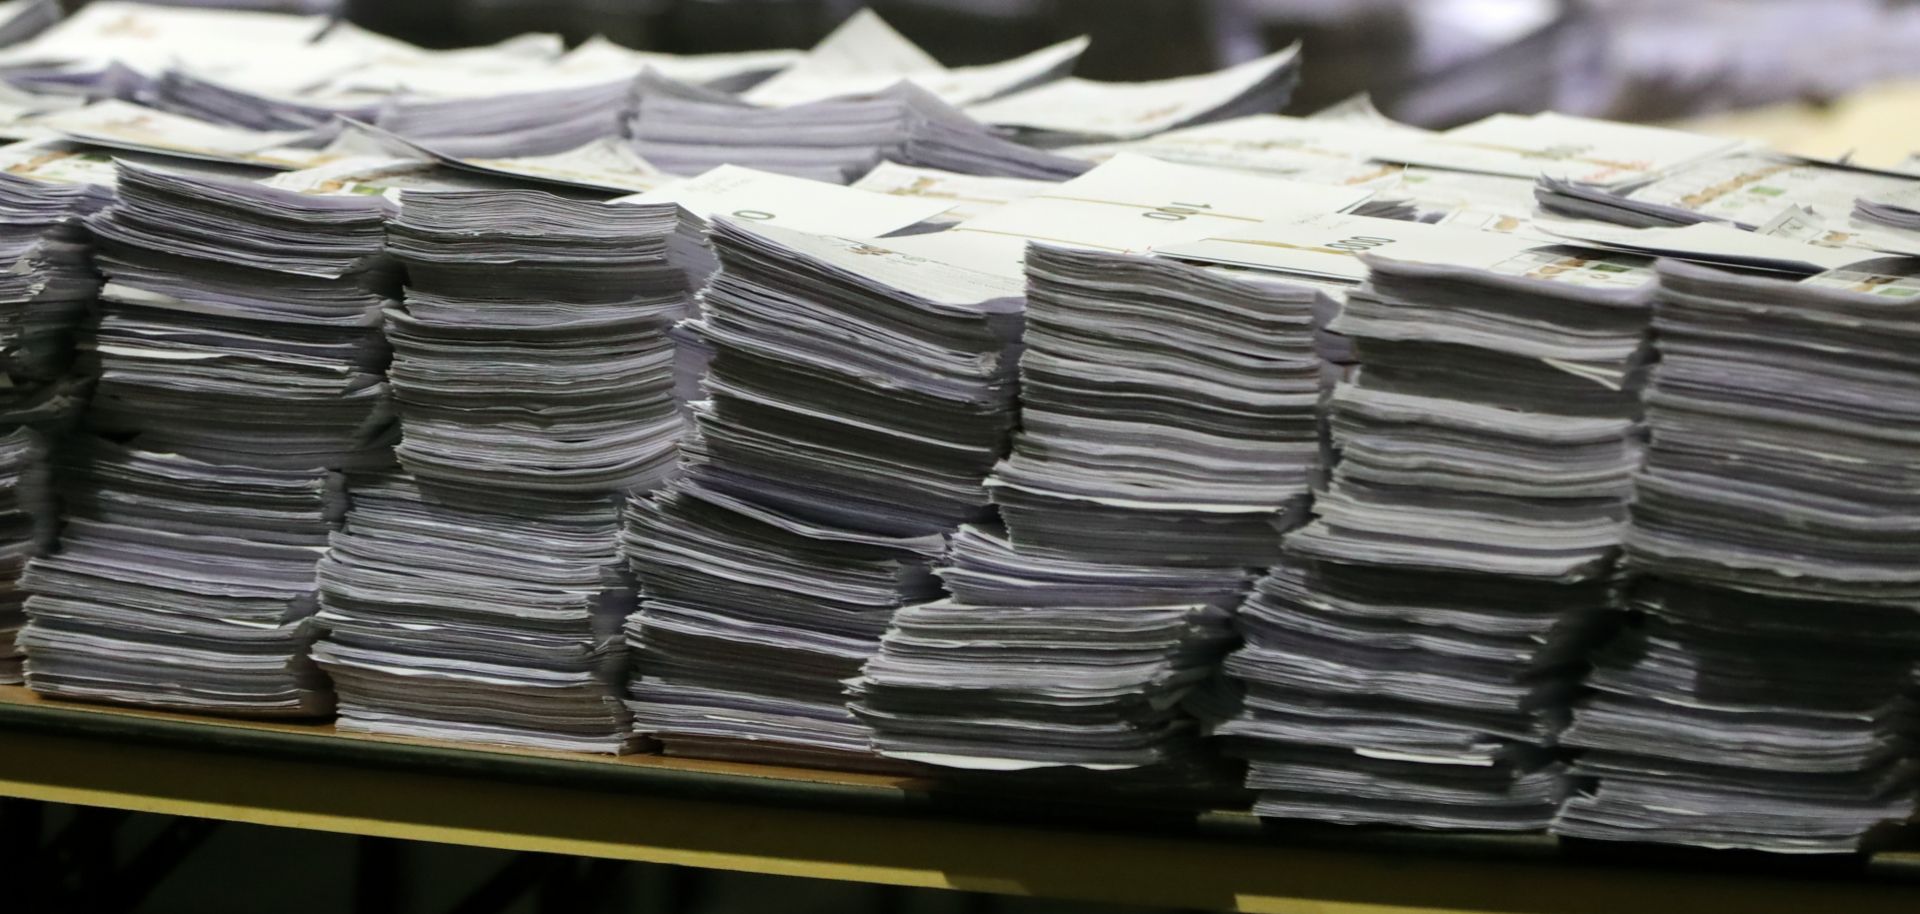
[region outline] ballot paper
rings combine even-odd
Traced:
[[[220,125],[117,100],[103,100],[82,107],[51,112],[32,119],[29,124],[75,141],[113,149],[286,170],[322,165],[330,157],[318,149],[300,145],[318,146],[318,138],[312,131],[263,131]]]
[[[603,71],[561,68],[564,41],[556,34],[521,34],[490,45],[432,51],[342,22],[286,61],[296,72],[287,75],[293,89],[318,99],[364,99],[399,95],[447,99],[574,87],[633,77],[634,68]],[[248,70],[243,77],[248,84],[286,84],[282,79]]]
[[[581,190],[605,194],[650,190],[677,180],[638,157],[624,140],[612,137],[592,141],[580,147],[550,154],[501,157],[453,154],[439,149],[436,141],[418,142],[368,124],[349,121],[323,151],[330,161],[306,170],[311,173],[351,162],[338,156],[358,157],[364,153],[422,161],[451,169],[520,184],[542,184],[569,192]]]
[[[652,70],[672,80],[729,91],[743,91],[792,66],[804,57],[804,52],[790,49],[778,49],[692,54],[681,54],[629,49],[596,34],[567,52],[555,62],[555,70],[598,74],[637,73]]]
[[[1110,139],[1134,139],[1202,123],[1253,114],[1273,113],[1285,105],[1298,79],[1298,44],[1265,56],[1214,73],[1138,83],[1106,83],[1071,77],[968,107],[967,112],[985,123],[1018,129],[1056,145]]]
[[[1369,254],[1477,266],[1492,270],[1527,272],[1555,262],[1552,258],[1536,256],[1535,251],[1551,250],[1553,242],[1528,235],[1489,233],[1457,225],[1433,225],[1334,212],[1236,227],[1221,235],[1154,245],[1153,252],[1169,258],[1356,284],[1364,280],[1369,272],[1362,256]],[[1568,268],[1578,268],[1578,255],[1566,260]],[[1604,281],[1607,275],[1592,277]]]
[[[216,124],[264,131],[285,130],[292,131],[311,130],[328,126],[337,116],[370,121],[378,111],[378,102],[372,99],[332,100],[307,100],[295,95],[238,88],[235,79],[210,77],[176,67],[164,71],[133,93],[140,105]]]
[[[496,159],[554,155],[621,134],[639,84],[635,77],[619,77],[607,81],[560,88],[537,89],[471,97],[415,100],[402,95],[388,100],[374,117],[374,125],[451,157]]]
[[[1181,163],[1283,174],[1332,174],[1347,180],[1389,176],[1399,171],[1398,165],[1372,162],[1371,151],[1386,143],[1404,139],[1404,134],[1426,135],[1425,131],[1401,125],[1381,125],[1268,114],[1257,114],[1167,132],[1135,140],[1068,147],[1061,152],[1102,162],[1123,151]]]
[[[846,709],[843,684],[875,650],[894,609],[938,596],[930,565],[944,548],[943,533],[989,512],[984,481],[1013,426],[1013,344],[1023,291],[1020,283],[895,253],[876,245],[721,217],[711,236],[722,267],[704,291],[705,314],[692,328],[714,354],[695,430],[684,444],[685,477],[662,496],[631,505],[622,547],[645,595],[627,630],[635,664],[629,699],[637,730],[662,742],[668,752],[782,759],[798,763],[871,765],[867,728]]]
[[[729,164],[843,184],[852,182],[884,160],[969,174],[1057,180],[1074,176],[1089,168],[1086,162],[1049,153],[1005,138],[911,82],[900,81],[882,90],[775,108],[757,108],[731,97],[675,85],[657,77],[643,78],[629,131],[639,155],[667,172],[691,175]]]
[[[851,185],[854,189],[896,196],[941,201],[951,205],[941,215],[943,221],[963,222],[980,216],[997,208],[1041,193],[1055,186],[1059,182],[1007,177],[985,177],[903,165],[888,161],[883,162]],[[838,231],[834,234],[885,234]]]
[[[1619,187],[1654,178],[1692,163],[1742,150],[1747,141],[1689,133],[1671,129],[1582,118],[1548,112],[1528,116],[1500,114],[1432,136],[1399,134],[1369,151],[1373,157],[1384,161],[1530,179],[1541,175],[1603,187]]]
[[[706,237],[712,218],[724,217],[821,234],[855,237],[882,236],[938,217],[949,209],[946,200],[897,198],[837,185],[724,164],[696,178],[678,180],[645,193],[617,199],[616,203],[674,204],[680,212],[679,223],[669,247],[677,266],[688,273],[689,288],[697,292],[719,266]]]
[[[402,466],[424,483],[479,489],[575,493],[654,488],[672,474],[681,423],[671,396],[673,354],[666,329],[686,308],[681,274],[667,263],[666,240],[674,225],[674,209],[665,205],[619,205],[569,200],[535,190],[406,191],[387,235],[387,248],[408,270],[405,299],[385,310],[386,334],[394,354],[390,371],[402,436],[396,452]]]
[[[726,217],[750,223],[772,225],[804,232],[857,237],[884,235],[937,217],[948,211],[950,204],[937,196],[915,199],[732,166],[722,166],[695,178],[685,179],[616,202],[676,204],[683,212],[703,221]]]
[[[707,236],[712,218],[720,217],[846,237],[882,236],[932,219],[947,211],[948,201],[887,196],[837,185],[728,165],[719,167],[701,176],[670,183],[647,193],[617,199],[615,203],[672,204],[678,209],[678,222],[668,244],[669,261],[684,274],[689,294],[687,316],[696,318],[700,311],[698,294],[720,266]],[[702,337],[683,326],[675,328],[675,399],[683,405],[702,398],[700,387],[711,353]]]
[[[1264,176],[1170,163],[1133,155],[1120,155],[1080,177],[962,223],[945,232],[959,242],[990,244],[1004,251],[1002,271],[1016,271],[1025,241],[1126,252],[1243,229],[1274,219],[1340,212],[1362,204],[1374,194],[1369,189],[1321,185]],[[929,235],[908,248],[910,252],[938,258],[931,248],[949,240]]]
[[[1590,221],[1543,217],[1533,223],[1541,232],[1577,245],[1708,263],[1790,273],[1811,274],[1842,268],[1885,255],[1858,247],[1835,247],[1762,232],[1748,232],[1720,223],[1705,222],[1676,227],[1633,228]]]
[[[97,64],[116,63],[156,72],[189,48],[202,63],[250,58],[280,47],[295,47],[312,41],[329,26],[325,16],[303,16],[232,10],[210,10],[125,2],[99,2],[87,4],[29,40],[0,49],[0,67],[45,64]]]
[[[634,589],[617,556],[619,499],[611,492],[531,496],[498,490],[450,490],[393,475],[356,480],[343,530],[334,534],[319,570],[321,609],[315,621],[325,632],[312,654],[339,689],[340,727],[345,730],[571,751],[620,753],[634,742],[619,692],[625,663],[619,623],[633,607]]]
[[[880,91],[902,80],[911,81],[949,104],[964,106],[1051,81],[1067,75],[1090,42],[1084,37],[1070,39],[1022,56],[992,64],[947,69],[870,10],[860,10],[789,67],[742,94],[742,98],[756,105],[787,106]]]
[[[1848,218],[1860,211],[1856,201],[1878,195],[1899,195],[1920,186],[1913,176],[1803,159],[1772,152],[1757,151],[1706,159],[1638,186],[1617,190],[1543,179],[1538,194],[1543,208],[1565,216],[1587,218],[1637,227],[1670,227],[1708,221],[1724,222],[1745,230],[1767,232],[1784,211],[1791,211],[1829,246],[1886,247],[1894,240],[1862,238]]]

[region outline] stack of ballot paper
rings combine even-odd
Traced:
[[[714,353],[703,400],[693,405],[698,427],[684,444],[687,479],[653,501],[637,501],[631,513],[624,549],[642,585],[642,607],[629,624],[634,666],[631,700],[636,729],[661,741],[670,752],[737,755],[860,764],[869,746],[865,729],[846,709],[842,685],[874,651],[894,609],[938,596],[930,565],[943,549],[942,534],[989,512],[984,478],[1000,455],[1013,421],[1014,343],[1023,293],[1020,283],[893,252],[873,243],[814,235],[722,217],[714,223],[712,242],[722,266],[704,292],[704,315],[692,328]]]
[[[266,131],[297,131],[323,127],[341,116],[371,122],[381,109],[377,99],[312,100],[241,88],[231,83],[175,67],[147,81],[130,94],[142,105],[216,124]]]
[[[333,701],[327,682],[307,656],[316,604],[314,570],[344,504],[337,477],[319,470],[213,461],[183,454],[128,447],[97,437],[63,445],[59,453],[63,518],[59,551],[32,560],[21,583],[29,595],[25,608],[30,621],[19,641],[28,653],[27,684],[44,695],[246,716],[304,716],[330,713]]]
[[[1555,823],[1564,835],[1809,852],[1849,852],[1876,824],[1906,819],[1916,807],[1912,779],[1901,755],[1912,733],[1911,689],[1920,660],[1912,608],[1920,593],[1915,497],[1899,484],[1920,458],[1911,434],[1917,369],[1908,342],[1917,332],[1910,302],[1920,295],[1920,272],[1909,260],[1801,279],[1750,276],[1679,264],[1663,265],[1654,326],[1660,362],[1647,393],[1648,445],[1626,540],[1630,568],[1645,575],[1634,597],[1647,619],[1599,657],[1591,683],[1598,693],[1580,708],[1566,741],[1585,750],[1575,771],[1593,779]]]
[[[24,655],[14,639],[26,620],[21,576],[29,559],[49,545],[58,514],[51,499],[50,448],[74,421],[89,389],[87,370],[76,361],[75,343],[93,310],[99,281],[91,266],[91,247],[82,221],[112,200],[107,188],[87,183],[58,183],[0,174],[0,254],[12,267],[0,281],[0,371],[4,371],[4,395],[0,395],[0,682],[21,683]]]
[[[94,346],[102,370],[88,418],[102,432],[138,435],[141,448],[175,451],[216,462],[310,468],[342,468],[384,464],[389,458],[382,430],[389,425],[379,311],[396,278],[383,253],[385,204],[381,198],[349,194],[305,194],[255,183],[121,163],[115,204],[88,221],[101,246],[95,260],[108,281],[101,294],[105,308]]]
[[[1179,765],[1193,759],[1195,727],[1178,709],[1182,697],[1210,674],[1228,638],[1227,618],[1250,576],[1243,568],[1136,565],[1042,557],[1017,550],[1002,531],[972,526],[961,528],[938,573],[952,597],[897,610],[876,654],[852,684],[853,712],[873,728],[873,746],[886,756],[944,766],[997,770],[1071,766],[1102,770]]]
[[[245,181],[120,164],[114,204],[87,221],[99,244],[95,262],[106,276],[99,327],[88,344],[101,376],[85,421],[98,438],[77,440],[59,456],[66,518],[59,551],[33,561],[26,576],[30,686],[50,694],[246,714],[313,714],[328,711],[331,697],[305,654],[315,602],[314,565],[341,507],[335,472],[390,462],[379,311],[394,278],[382,254],[384,208],[377,196],[304,194]]]
[[[1022,432],[990,484],[1016,547],[1039,556],[1139,564],[1261,568],[1277,556],[1277,527],[1290,527],[1303,506],[1318,447],[1314,416],[1320,383],[1311,330],[1316,291],[1252,276],[1236,276],[1163,259],[1035,245],[1028,253],[1029,301],[1022,359]]]
[[[1912,685],[1920,652],[1920,628],[1910,607],[1776,598],[1662,578],[1643,579],[1631,602],[1641,615],[1634,625],[1593,656],[1589,698],[1580,704],[1561,742],[1577,752],[1572,768],[1580,786],[1552,825],[1563,836],[1800,853],[1850,853],[1860,849],[1874,831],[1911,819],[1917,804],[1910,760],[1913,733]]]
[[[1086,161],[1060,156],[1005,139],[913,83],[901,82],[879,91],[776,108],[756,108],[731,97],[704,95],[662,87],[659,80],[644,80],[630,129],[637,153],[668,173],[693,175],[726,163],[846,185],[885,160],[967,174],[1057,180],[1075,176],[1089,167]]]
[[[619,753],[633,740],[617,682],[625,672],[619,625],[633,606],[634,590],[618,558],[619,501],[609,493],[450,492],[396,474],[355,480],[344,530],[335,534],[319,571],[325,638],[313,646],[313,656],[335,682],[342,729],[577,751]]]
[[[1150,257],[1036,245],[1027,253],[1027,328],[1021,360],[1022,428],[989,483],[1007,530],[963,530],[942,572],[954,599],[902,609],[856,687],[856,711],[875,728],[874,743],[884,754],[954,766],[1015,768],[1054,765],[1117,768],[1171,764],[1191,753],[1195,727],[1177,706],[1209,674],[1227,643],[1226,616],[1256,569],[1277,558],[1281,532],[1301,515],[1319,449],[1315,413],[1321,379],[1313,348],[1314,290]]]
[[[313,651],[339,687],[343,728],[600,752],[624,752],[633,741],[618,682],[626,668],[619,624],[633,610],[634,588],[617,551],[623,494],[651,490],[672,475],[681,420],[671,398],[672,354],[666,330],[686,310],[683,280],[666,259],[676,213],[667,205],[615,205],[518,190],[407,190],[388,229],[388,248],[408,271],[404,302],[386,311],[401,441],[395,453],[407,473],[354,480],[351,508],[321,570],[326,638]]]
[[[386,311],[387,335],[395,353],[390,374],[402,421],[400,464],[420,479],[467,487],[606,492],[658,486],[671,471],[681,422],[671,400],[672,354],[665,331],[684,311],[685,290],[680,275],[666,263],[666,240],[676,221],[672,206],[622,205],[567,200],[542,191],[407,191],[389,234],[389,250],[408,270],[405,303]]]
[[[1636,464],[1635,416],[1654,273],[1641,262],[1532,248],[1526,239],[1483,233],[1478,244],[1451,244],[1439,262],[1421,259],[1418,242],[1390,243],[1368,261],[1368,282],[1350,294],[1331,328],[1352,340],[1360,363],[1356,378],[1335,388],[1328,406],[1335,463],[1310,525],[1287,537],[1288,557],[1261,582],[1239,619],[1248,643],[1227,662],[1227,673],[1246,684],[1242,708],[1216,732],[1234,738],[1252,762],[1249,783],[1263,792],[1255,811],[1265,815],[1445,828],[1538,829],[1553,816],[1563,781],[1547,750],[1564,715],[1583,646],[1608,613],[1611,577]]]

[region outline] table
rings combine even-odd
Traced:
[[[1884,852],[1860,861],[1802,861],[1636,848],[1568,847],[1547,836],[1456,835],[1264,823],[1242,812],[1092,806],[1065,799],[1007,801],[925,778],[832,772],[646,756],[607,758],[338,733],[330,724],[247,722],[50,701],[18,687],[0,687],[0,796],[358,835],[816,878],[1172,907],[1296,914],[1405,914],[1409,912],[1572,914],[1844,911],[1853,914],[1920,911],[1920,853]]]

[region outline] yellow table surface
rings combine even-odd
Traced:
[[[1920,80],[1870,86],[1827,105],[1793,104],[1706,116],[1675,122],[1672,126],[1699,132],[1761,140],[1790,153],[1833,159],[1851,152],[1861,165],[1888,166],[1899,164],[1908,154],[1920,152]]]
[[[1468,836],[1260,823],[1245,813],[1083,808],[1041,800],[1007,803],[925,779],[640,756],[609,758],[341,734],[326,724],[245,722],[47,701],[17,687],[0,687],[0,796],[361,835],[875,883],[1187,908],[1312,914],[1378,914],[1421,911],[1574,914],[1920,912],[1920,856],[1884,853],[1859,864],[1810,871],[1792,861],[1721,860],[1707,855],[1634,851],[1632,860],[1566,847],[1545,836]]]

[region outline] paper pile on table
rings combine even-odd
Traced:
[[[619,753],[633,741],[617,683],[625,671],[618,626],[633,606],[633,587],[618,558],[619,502],[607,493],[519,493],[493,488],[482,499],[396,475],[355,480],[345,529],[335,535],[320,568],[325,638],[313,646],[313,656],[334,680],[342,729],[570,751]]]
[[[210,462],[181,454],[132,448],[96,438],[65,445],[61,452],[63,526],[58,551],[32,560],[23,579],[29,623],[20,640],[28,655],[26,681],[37,692],[52,696],[248,716],[308,716],[328,714],[334,705],[327,681],[307,657],[315,607],[315,565],[344,506],[337,477],[324,471]]]
[[[95,262],[108,281],[101,294],[105,307],[96,345],[103,374],[89,413],[90,423],[104,432],[138,435],[141,447],[261,466],[335,468],[384,465],[390,458],[381,432],[390,420],[381,372],[387,356],[379,328],[381,304],[397,277],[383,256],[385,202],[375,196],[304,194],[259,184],[121,164],[115,205],[88,221],[100,244]]]
[[[1197,728],[1179,709],[1182,698],[1209,675],[1228,642],[1227,617],[1253,572],[1277,558],[1281,532],[1302,514],[1319,446],[1314,412],[1321,381],[1312,343],[1315,290],[1148,257],[1035,245],[1028,253],[1027,333],[1021,361],[1022,429],[989,483],[1008,531],[963,530],[942,572],[954,599],[903,609],[856,687],[856,711],[875,727],[875,746],[887,755],[962,767],[1017,768],[1058,765],[1106,768],[1171,765],[1192,753]]]
[[[354,480],[353,505],[324,565],[321,620],[329,631],[314,655],[334,677],[341,694],[341,727],[366,731],[601,752],[624,752],[633,742],[618,683],[626,664],[618,624],[632,609],[635,592],[617,554],[620,507],[627,491],[649,491],[672,476],[681,421],[671,398],[672,354],[666,328],[685,311],[683,280],[666,260],[675,211],[667,205],[616,205],[566,199],[535,191],[406,191],[388,231],[389,250],[408,270],[405,300],[385,312],[402,438],[396,453],[407,474]]]
[[[658,486],[671,472],[681,422],[671,399],[672,353],[664,331],[685,309],[685,288],[666,258],[666,238],[674,228],[674,209],[665,205],[620,205],[567,200],[541,191],[407,192],[389,233],[389,250],[408,270],[405,305],[387,310],[387,337],[395,351],[390,374],[403,421],[398,460],[414,476],[450,485],[547,491],[615,491]]]
[[[653,502],[637,501],[630,515],[625,551],[643,586],[641,608],[627,626],[635,663],[630,695],[636,730],[659,739],[670,753],[762,757],[815,763],[872,764],[865,727],[847,711],[842,685],[873,652],[894,610],[939,595],[929,567],[943,547],[942,534],[988,514],[984,478],[1002,452],[1013,421],[1014,343],[1023,291],[1019,283],[895,253],[871,243],[819,236],[721,218],[711,236],[723,266],[705,291],[705,314],[693,327],[715,354],[705,386],[710,399],[694,405],[698,428],[684,444],[687,479]]]
[[[1215,728],[1251,761],[1249,785],[1260,790],[1259,815],[1442,828],[1538,830],[1552,818],[1565,782],[1549,751],[1566,711],[1582,651],[1611,606],[1609,585],[1637,459],[1634,422],[1653,275],[1643,262],[1531,248],[1525,239],[1485,233],[1454,237],[1435,260],[1421,260],[1418,242],[1394,243],[1369,260],[1369,282],[1351,294],[1331,328],[1354,341],[1360,366],[1356,378],[1335,388],[1329,406],[1332,446],[1338,457],[1311,524],[1287,537],[1287,553],[1240,612],[1246,644],[1225,667],[1246,689],[1238,714]]]
[[[916,85],[902,81],[879,91],[777,108],[756,108],[736,99],[663,86],[663,80],[643,80],[637,110],[629,129],[639,155],[668,173],[694,175],[728,164],[842,184],[850,183],[885,160],[967,174],[1061,180],[1087,170],[1089,164],[1007,140]]]
[[[1902,758],[1913,735],[1911,694],[1920,658],[1913,607],[1920,596],[1914,497],[1898,484],[1920,459],[1911,431],[1918,369],[1908,342],[1919,330],[1910,307],[1920,291],[1913,261],[1894,261],[1872,268],[1823,274],[1803,281],[1745,276],[1681,264],[1663,264],[1654,326],[1660,359],[1647,395],[1649,442],[1626,541],[1630,567],[1646,576],[1635,595],[1647,619],[1602,656],[1566,741],[1584,749],[1575,772],[1592,779],[1554,825],[1566,835],[1806,852],[1851,852],[1877,824],[1906,819],[1916,808],[1911,771]]]
[[[1069,765],[1105,771],[1192,761],[1194,724],[1178,711],[1181,698],[1209,675],[1228,639],[1227,615],[1250,576],[1241,568],[1183,568],[1042,558],[1016,551],[1002,530],[962,527],[938,572],[951,598],[902,608],[895,613],[879,650],[852,684],[853,711],[873,729],[873,746],[886,756],[938,765],[995,771]]]
[[[21,683],[24,655],[14,639],[26,621],[20,577],[30,557],[41,553],[50,544],[57,516],[51,499],[50,450],[77,416],[91,384],[84,367],[76,364],[76,340],[94,309],[99,280],[92,268],[90,240],[81,222],[111,201],[111,191],[99,185],[54,183],[8,174],[0,175],[0,259],[14,266],[0,281],[0,371],[4,371],[4,395],[0,395],[0,682]]]
[[[101,376],[85,421],[100,438],[77,441],[61,459],[66,521],[59,551],[33,561],[26,576],[30,686],[55,695],[250,715],[320,715],[332,706],[324,680],[306,658],[315,601],[314,566],[341,508],[336,471],[391,462],[379,311],[394,278],[382,255],[384,204],[378,197],[310,195],[249,182],[120,164],[114,204],[88,221],[97,239],[103,317],[89,346]]]

